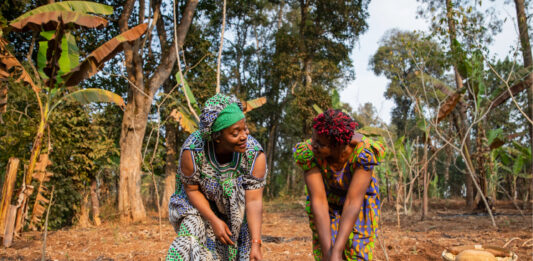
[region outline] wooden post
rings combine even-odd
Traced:
[[[17,206],[9,204],[8,209],[8,214],[7,214],[5,230],[3,234],[3,244],[5,248],[10,247],[13,240],[14,231],[16,215],[17,213]]]
[[[5,230],[6,224],[6,219],[8,215],[9,207],[12,197],[14,189],[16,179],[16,175],[18,167],[20,160],[12,157],[9,160],[7,168],[5,181],[2,190],[1,200],[0,207],[0,235],[3,235]]]

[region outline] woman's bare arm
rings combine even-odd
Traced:
[[[246,214],[247,220],[250,233],[252,240],[252,247],[250,255],[250,260],[254,261],[262,259],[262,255],[258,244],[254,243],[255,240],[261,240],[262,211],[263,203],[262,205],[263,187],[258,189],[250,190],[245,190]],[[260,153],[257,157],[253,168],[252,175],[257,178],[262,179],[266,176],[266,158],[264,153]]]
[[[323,257],[327,257],[331,244],[331,222],[329,214],[329,206],[327,200],[324,184],[320,170],[316,167],[315,167],[305,172],[305,180],[310,198],[311,210],[314,216],[314,222],[315,222],[319,238],[319,242],[323,253]]]
[[[248,225],[250,230],[251,238],[254,239],[261,239],[262,210],[263,204],[262,205],[263,188],[252,190],[245,190],[246,213]],[[257,157],[255,163],[252,174],[254,177],[262,179],[266,173],[266,158],[264,153],[260,153]]]
[[[355,223],[357,217],[358,217],[364,198],[366,192],[370,183],[372,175],[371,171],[364,170],[363,168],[357,168],[351,181],[343,208],[343,211],[340,220],[339,228],[335,243],[332,249],[332,253],[336,253],[342,256],[342,252]]]
[[[184,184],[184,188],[190,202],[200,213],[204,218],[210,222],[212,226],[216,236],[222,243],[227,244],[235,244],[230,240],[231,233],[229,229],[225,223],[220,219],[216,215],[211,208],[209,203],[204,194],[200,190],[198,185]],[[183,152],[181,159],[181,173],[189,178],[194,172],[194,166],[192,157],[189,150],[188,152],[187,150]]]

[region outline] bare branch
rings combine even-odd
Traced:
[[[216,93],[220,93],[220,65],[222,53],[224,38],[225,25],[226,15],[226,0],[223,1],[223,6],[222,23],[221,30],[220,45],[218,53],[217,64],[216,87]]]
[[[173,68],[177,58],[178,52],[178,48],[171,48],[167,55],[163,56],[161,62],[155,70],[155,72],[151,78],[150,78],[148,86],[151,94],[154,94],[159,88],[162,84],[169,76]],[[183,46],[186,36],[192,22],[196,7],[198,4],[198,0],[189,0],[187,3],[183,14],[178,27],[176,28],[177,24],[176,21],[176,5],[174,1],[174,26],[175,30],[174,37],[174,45],[180,48]],[[157,26],[158,33],[162,33],[160,26]]]

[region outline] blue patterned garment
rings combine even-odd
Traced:
[[[265,183],[265,178],[260,179],[253,176],[252,173],[257,155],[263,151],[262,147],[252,136],[248,136],[246,153],[234,153],[231,163],[219,164],[215,158],[214,145],[212,141],[206,141],[199,130],[189,136],[182,147],[180,158],[180,164],[183,153],[191,153],[194,164],[194,173],[190,176],[182,175],[180,166],[177,176],[176,193],[171,197],[169,207],[169,219],[178,235],[171,244],[166,260],[193,260],[197,261],[212,260],[249,260],[251,244],[251,239],[245,217],[245,190],[252,190],[264,187]],[[217,216],[226,222],[232,233],[231,240],[237,244],[233,246],[224,245],[217,240],[209,222],[202,218],[198,210],[191,205],[183,188],[183,184],[194,184],[199,186]]]

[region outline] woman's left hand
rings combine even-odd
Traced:
[[[257,261],[262,260],[261,246],[258,244],[252,243],[250,254],[250,261]]]

